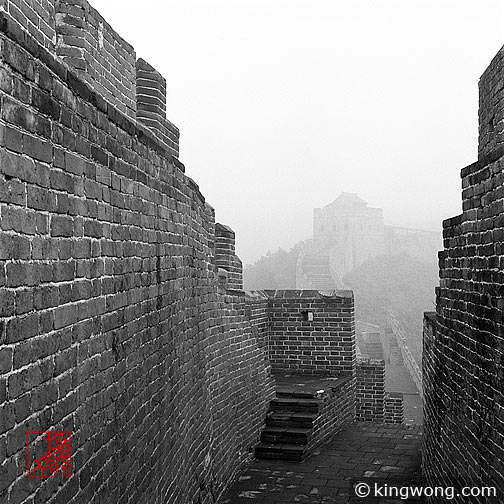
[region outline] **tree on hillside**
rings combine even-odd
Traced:
[[[432,311],[434,306],[435,288],[439,284],[437,262],[427,263],[416,260],[407,255],[394,256],[384,255],[372,258],[348,274],[343,280],[346,286],[354,292],[356,315],[358,319],[385,327],[387,320],[387,311],[392,310],[396,313],[398,320],[409,337],[408,345],[418,363],[421,358],[423,315],[424,311]]]
[[[252,265],[246,265],[244,269],[244,286],[245,290],[275,289],[296,289],[296,267],[301,243],[296,245],[289,251],[280,248],[274,253],[269,252]]]

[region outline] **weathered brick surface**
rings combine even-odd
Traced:
[[[0,4],[0,9],[8,13],[11,17],[17,21],[19,27],[26,31],[41,45],[50,50],[54,50],[56,40],[55,23],[55,11],[54,0],[3,0]]]
[[[241,261],[235,254],[235,232],[230,228],[220,223],[216,223],[215,228],[215,241],[214,248],[215,254],[214,259],[219,277],[219,281],[222,287],[229,289],[235,289],[239,290],[243,289],[243,269]]]
[[[478,154],[480,159],[485,155],[493,151],[496,147],[501,146],[504,142],[504,108],[503,103],[504,93],[504,89],[502,85],[502,72],[504,61],[504,47],[502,47],[493,59],[489,66],[482,75],[479,81],[479,141]]]
[[[148,127],[159,139],[173,150],[174,154],[178,156],[179,148],[179,130],[171,123],[166,118],[166,79],[149,64],[140,57],[136,62],[136,115],[137,119]]]
[[[16,28],[17,24],[3,14],[1,19],[0,156],[0,404],[0,502],[7,504],[41,502],[53,503],[144,502],[182,503],[212,502],[251,454],[252,447],[257,443],[272,390],[267,353],[267,299],[260,295],[229,295],[220,293],[214,266],[214,214],[178,160],[149,132],[106,103],[81,80]],[[74,475],[69,480],[25,478],[26,430],[72,430]],[[17,80],[25,85],[23,93],[15,92]]]
[[[385,394],[384,413],[384,423],[396,423],[400,424],[404,423],[404,408],[403,393],[394,393],[390,392]]]
[[[270,297],[270,305],[269,322],[270,326],[269,347],[269,354],[273,370],[278,371],[288,371],[312,374],[354,374],[356,358],[354,303],[352,291],[336,291],[332,294],[325,296],[316,291],[265,291]],[[311,313],[314,320],[309,320]]]
[[[129,117],[135,118],[149,129],[167,149],[178,157],[179,151],[179,129],[166,119],[166,80],[155,69],[142,59],[136,60],[134,48],[118,35],[96,10],[85,0],[4,0],[0,5],[0,10],[8,13],[17,21],[12,29],[16,39],[22,39],[25,32],[50,51],[58,55],[81,79],[70,77],[82,93],[88,94],[81,81],[88,83],[98,94],[95,103],[100,111],[107,111],[106,101]],[[71,109],[60,110],[48,95],[52,84],[50,74],[42,69],[38,76],[40,89],[33,90],[33,101],[42,112],[46,112],[57,120],[61,117],[61,121],[67,128],[71,126]],[[0,71],[0,88],[27,104],[31,98],[29,87],[16,77],[8,78],[4,71]],[[18,114],[18,121],[24,120],[32,131],[49,128],[49,123],[43,118],[33,118],[29,112],[11,109],[11,114]],[[14,67],[33,78],[33,69],[16,53],[18,60],[12,61]],[[65,65],[53,64],[53,70],[60,74],[65,72]],[[8,60],[11,52],[7,45],[3,50]],[[66,135],[65,142],[79,141]],[[81,124],[76,124],[73,129],[78,134]],[[64,130],[60,135],[65,136]]]
[[[120,37],[94,8],[86,0],[59,0],[56,4],[56,25],[57,41],[56,50],[58,55],[85,81],[90,84],[93,89],[129,117],[134,118],[136,114],[136,72],[135,68],[136,56],[133,47]]]
[[[385,416],[385,364],[384,360],[362,359],[357,360],[356,375],[356,421],[366,421],[383,423]]]
[[[504,315],[503,293],[504,275],[504,209],[502,204],[504,195],[504,163],[501,131],[503,123],[502,92],[502,55],[502,48],[480,80],[480,128],[479,161],[461,170],[463,213],[443,222],[444,250],[439,253],[440,285],[436,292],[436,313],[426,314],[424,321],[424,342],[423,365],[425,410],[424,469],[427,482],[432,485],[481,486],[495,486],[499,493],[497,502],[502,502],[504,495]],[[470,502],[491,502],[486,498],[472,498]],[[457,497],[453,502],[469,502]],[[494,125],[492,132],[487,127],[491,121]]]
[[[311,453],[315,449],[322,446],[342,429],[355,421],[356,405],[356,401],[355,376],[351,376],[344,383],[337,387],[327,390],[322,396],[322,403],[319,409],[319,415],[316,420],[308,440],[307,453]]]

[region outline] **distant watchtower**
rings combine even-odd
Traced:
[[[385,253],[385,240],[383,210],[378,208],[369,208],[366,202],[354,193],[347,193],[343,192],[336,200],[322,208],[314,209],[313,232],[313,240],[306,244],[299,258],[296,276],[297,288],[312,288],[321,289],[342,288],[344,276],[370,258]]]
[[[316,243],[333,247],[337,246],[349,260],[349,271],[369,258],[379,254],[383,254],[385,250],[384,241],[384,229],[383,210],[378,208],[370,208],[365,201],[356,194],[343,192],[336,200],[322,208],[314,209],[313,230],[313,238]]]

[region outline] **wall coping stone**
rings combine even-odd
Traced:
[[[362,365],[381,365],[385,366],[385,361],[382,359],[371,359],[362,357],[358,357],[357,360],[357,366]]]
[[[489,153],[485,155],[477,161],[461,169],[461,177],[463,178],[485,167],[485,166],[494,162],[504,155],[504,145],[499,146]]]
[[[330,300],[349,299],[353,299],[353,291],[349,290],[333,290],[329,291],[309,290],[271,290],[267,289],[263,291],[269,298],[282,298],[287,299],[306,298],[310,298],[324,299],[330,301]]]

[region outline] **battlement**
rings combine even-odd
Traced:
[[[504,163],[504,48],[501,48],[481,77],[479,84],[479,136],[478,161],[462,169],[462,213],[443,222],[443,249],[439,254],[440,283],[436,291],[436,313],[426,313],[424,318],[423,359],[423,378],[425,425],[423,469],[426,481],[431,487],[463,483],[468,486],[493,486],[501,491],[504,487],[504,454],[502,450],[504,398],[503,393],[503,326],[504,306],[502,302],[504,215],[503,209],[504,181],[502,170]],[[474,460],[478,460],[477,471],[471,469]]]
[[[479,109],[478,113],[479,125],[478,152],[478,158],[480,159],[487,154],[491,153],[495,148],[504,144],[504,87],[502,76],[504,61],[504,47],[502,47],[492,60],[490,64],[480,78],[479,83]]]
[[[21,29],[26,31],[45,48],[60,59],[97,93],[115,108],[128,117],[143,124],[152,131],[160,143],[178,158],[179,152],[179,129],[166,119],[166,79],[142,58],[137,60],[134,48],[114,31],[102,16],[85,0],[32,0],[5,0],[0,5],[0,9],[7,13],[20,24]]]

